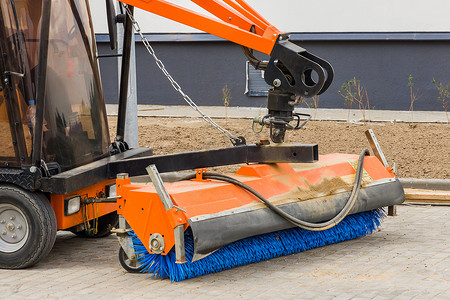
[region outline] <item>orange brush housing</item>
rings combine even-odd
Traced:
[[[165,245],[163,255],[167,254],[175,244],[174,229],[177,225],[191,226],[195,236],[196,226],[206,220],[218,222],[228,217],[233,218],[239,216],[244,219],[251,213],[266,209],[265,205],[257,198],[245,190],[232,184],[211,180],[200,180],[197,176],[196,180],[166,183],[165,186],[176,208],[166,211],[163,204],[151,182],[147,184],[133,184],[129,179],[117,180],[117,194],[121,196],[118,202],[118,213],[123,215],[131,227],[150,253],[148,242],[152,234],[158,233],[164,237]],[[321,156],[319,162],[304,164],[254,164],[241,167],[233,177],[249,186],[260,193],[268,200],[277,205],[287,205],[300,204],[313,201],[319,203],[330,201],[338,195],[350,192],[355,178],[358,156],[352,155],[332,154]],[[367,157],[364,162],[363,188],[396,180],[391,170],[384,167],[376,157]],[[238,221],[223,228],[229,231],[243,229]],[[223,233],[210,229],[212,236],[220,237]],[[209,228],[200,228],[205,231]]]

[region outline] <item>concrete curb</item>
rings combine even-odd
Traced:
[[[447,118],[445,112],[435,111],[416,111],[412,114],[408,111],[372,110],[366,112],[366,120],[376,122],[404,122],[427,123],[447,123]],[[295,112],[310,114],[313,120],[334,121],[342,121],[359,122],[364,119],[362,112],[358,110],[336,109],[332,109],[318,108],[320,109],[297,108]],[[212,118],[250,118],[267,115],[267,109],[263,107],[259,108],[255,107],[232,107],[204,106],[199,108]],[[153,117],[199,117],[198,113],[188,106],[171,106],[149,105],[138,105],[138,117],[146,116]],[[108,116],[117,116],[118,105],[106,104]]]

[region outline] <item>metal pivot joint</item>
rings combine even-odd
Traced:
[[[164,237],[161,235],[157,233],[153,234],[152,234],[149,240],[149,246],[153,253],[157,254],[161,254],[164,252],[165,248],[165,244]]]
[[[267,107],[269,111],[269,115],[274,119],[270,123],[270,136],[272,141],[276,143],[280,143],[284,141],[285,134],[287,129],[286,124],[294,120],[293,114],[294,106],[288,105],[292,95],[291,93],[287,93],[277,89],[269,90]]]
[[[273,142],[278,143],[284,142],[285,135],[287,130],[297,130],[302,128],[312,117],[308,114],[294,113],[295,105],[299,103],[298,101],[292,101],[297,98],[294,94],[275,88],[269,90],[267,107],[269,114],[261,118],[254,119],[254,122],[262,126],[268,126],[270,129],[270,137]],[[290,125],[291,121],[296,121],[296,125]],[[301,117],[307,117],[302,123]]]
[[[168,213],[173,209],[177,210],[177,207],[173,203],[165,187],[162,179],[155,165],[149,165],[146,169],[157,192],[159,197]],[[176,263],[186,263],[185,249],[184,234],[184,224],[176,224],[174,227],[175,247]],[[165,246],[164,237],[159,234],[155,233],[150,237],[149,244],[149,248],[156,254],[160,254],[165,252]]]
[[[288,35],[280,35],[272,51],[270,60],[265,67],[264,78],[267,84],[275,87],[269,90],[267,107],[269,111],[268,115],[256,122],[263,126],[266,125],[270,127],[270,136],[272,141],[276,143],[283,143],[287,129],[301,129],[311,117],[307,115],[308,119],[301,125],[301,118],[302,114],[294,114],[294,106],[302,103],[301,99],[305,97],[313,97],[321,94],[326,91],[331,84],[334,76],[334,72],[332,66],[324,60],[309,53],[304,49],[287,40]],[[297,120],[297,125],[293,126],[288,123]]]
[[[326,61],[308,52],[304,49],[291,42],[285,36],[281,36],[274,47],[264,75],[264,78],[267,84],[274,86],[282,91],[303,97],[312,97],[316,95],[320,95],[328,89],[332,82],[334,77],[334,72],[332,66]]]

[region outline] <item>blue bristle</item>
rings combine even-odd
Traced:
[[[181,264],[175,264],[175,254],[173,250],[166,255],[149,254],[137,236],[133,232],[129,233],[132,237],[135,251],[140,257],[139,262],[144,273],[152,273],[153,277],[172,280],[176,282],[195,277],[221,271],[235,267],[270,259],[276,257],[292,254],[315,248],[348,240],[367,235],[377,230],[385,216],[383,208],[347,216],[341,223],[330,229],[323,231],[309,231],[298,228],[294,228],[260,235],[243,239],[225,246],[199,261],[192,262],[194,247],[192,232],[188,230],[185,235],[186,258],[189,263]]]

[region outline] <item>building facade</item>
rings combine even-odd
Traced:
[[[414,110],[442,110],[442,104],[437,100],[438,91],[432,82],[433,78],[445,84],[450,82],[450,20],[448,16],[450,2],[445,0],[431,0],[426,2],[417,0],[376,1],[354,0],[288,1],[249,0],[247,1],[280,30],[291,33],[291,40],[305,48],[310,52],[327,60],[333,65],[335,72],[334,82],[327,92],[320,96],[319,108],[347,108],[343,97],[337,94],[343,83],[355,78],[366,88],[371,108],[391,110],[409,110],[411,101],[409,79],[411,75],[418,98],[414,105]],[[160,17],[138,10],[136,16],[138,22],[168,70],[190,96],[200,105],[223,106],[223,87],[230,89],[231,106],[265,107],[265,93],[267,89],[261,74],[249,67],[239,46],[221,39]],[[137,38],[136,47],[138,104],[184,105],[183,99],[176,93]],[[100,54],[112,53],[109,48],[104,3],[103,1],[91,1],[97,41]],[[117,103],[117,59],[104,57],[100,62],[107,103]],[[195,4],[188,1],[177,0],[172,2],[196,10]]]

